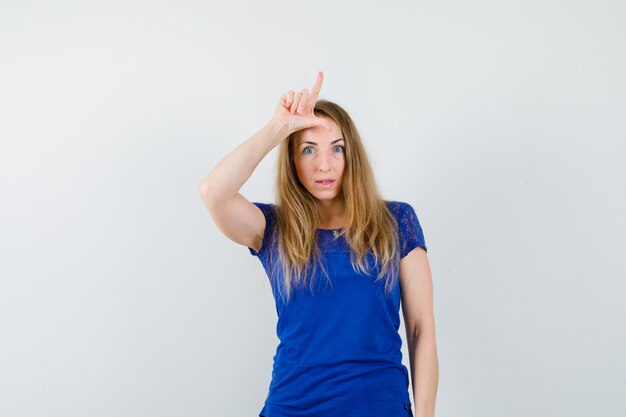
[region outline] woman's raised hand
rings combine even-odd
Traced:
[[[330,129],[328,122],[323,118],[315,116],[313,110],[317,101],[323,79],[323,71],[318,71],[317,77],[314,85],[311,91],[304,89],[300,92],[296,92],[289,90],[282,95],[272,120],[288,127],[289,134],[309,127],[321,126]]]

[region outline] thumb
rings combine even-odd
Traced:
[[[319,117],[317,118],[321,120],[321,126],[327,130],[330,131],[332,130],[332,125],[330,120],[326,118],[321,118]]]
[[[332,128],[330,121],[326,118],[325,117],[311,116],[309,119],[310,126],[308,127],[321,127],[325,129],[330,131]]]
[[[315,127],[322,127],[329,130],[331,129],[329,122],[323,118],[314,116],[297,116],[291,118],[293,129],[294,131]]]

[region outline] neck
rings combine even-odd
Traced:
[[[344,207],[341,201],[335,200],[319,200],[318,203],[318,210],[320,217],[321,228],[330,229],[340,228],[343,227],[342,220],[342,214],[344,210]]]

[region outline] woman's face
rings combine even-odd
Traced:
[[[341,196],[342,181],[345,164],[345,144],[340,127],[331,118],[325,118],[332,127],[330,131],[321,126],[304,129],[297,135],[294,151],[294,162],[299,179],[303,186],[315,197],[320,200],[333,200]],[[331,183],[321,183],[326,179],[331,179]]]

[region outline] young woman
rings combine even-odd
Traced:
[[[318,98],[324,76],[320,70],[312,90],[288,91],[282,95],[273,117],[263,128],[239,146],[216,165],[200,186],[201,197],[218,228],[231,240],[247,247],[262,263],[270,280],[278,314],[277,335],[280,341],[275,354],[269,393],[259,416],[274,417],[310,416],[320,417],[402,417],[413,416],[408,390],[408,371],[402,363],[399,310],[401,301],[406,331],[416,416],[433,417],[438,380],[438,369],[432,296],[432,282],[423,232],[413,207],[405,202],[383,200],[378,192],[374,176],[358,131],[347,112],[335,103]],[[262,159],[279,144],[276,186],[278,204],[249,201],[238,192]]]

